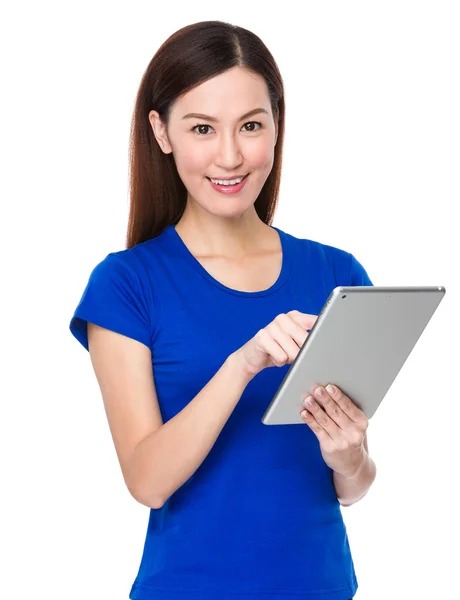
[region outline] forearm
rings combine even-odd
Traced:
[[[374,462],[367,452],[363,448],[363,457],[355,473],[352,477],[346,478],[333,470],[333,481],[337,497],[341,505],[348,506],[360,500],[367,492],[374,481],[376,476],[376,466]]]
[[[220,433],[239,401],[243,392],[250,380],[242,371],[238,361],[233,353],[227,359],[205,387],[186,405],[184,409],[139,443],[131,458],[129,472],[133,496],[141,503],[154,508],[160,508],[167,499],[189,479],[202,463],[214,445]]]

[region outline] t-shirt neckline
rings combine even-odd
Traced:
[[[170,225],[165,230],[172,242],[179,251],[200,274],[211,283],[223,291],[234,295],[246,297],[259,297],[268,295],[273,293],[283,286],[287,279],[289,274],[291,263],[290,247],[288,237],[283,231],[274,226],[269,226],[278,232],[280,239],[282,251],[282,266],[278,278],[268,289],[251,292],[233,289],[223,284],[214,278],[201,264],[190,251],[176,230],[174,225]]]

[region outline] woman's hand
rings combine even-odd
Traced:
[[[243,371],[249,380],[265,368],[276,366],[280,367],[293,362],[297,356],[308,335],[307,331],[311,330],[318,316],[300,312],[293,309],[286,314],[282,313],[276,316],[274,320],[257,332],[255,336],[235,352],[241,362]]]
[[[310,395],[306,396],[305,401],[306,411],[301,413],[301,417],[318,438],[323,459],[330,468],[346,478],[352,477],[359,469],[367,453],[364,447],[364,440],[368,424],[368,419],[362,411],[337,386],[333,386],[335,391],[329,391],[321,386],[314,390],[314,396]],[[317,391],[321,390],[325,393],[322,397]],[[308,399],[313,399],[312,403],[308,404]]]

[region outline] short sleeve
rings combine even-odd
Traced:
[[[135,271],[123,260],[111,252],[92,270],[89,279],[69,325],[70,331],[79,342],[88,350],[87,322],[90,322],[137,340],[151,348],[151,330],[150,303],[143,293],[139,278]]]
[[[374,286],[368,275],[365,269],[359,261],[351,254],[350,255],[351,259],[349,280],[350,282],[349,286]]]

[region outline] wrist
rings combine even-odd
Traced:
[[[245,386],[254,378],[254,374],[249,373],[245,368],[241,354],[238,349],[227,357],[227,363],[231,365],[236,377],[240,380],[241,384]]]
[[[350,480],[356,478],[362,470],[365,464],[367,463],[369,456],[365,449],[363,447],[360,454],[360,459],[351,471],[351,476],[348,471],[346,474],[338,473],[342,478],[346,480]]]

